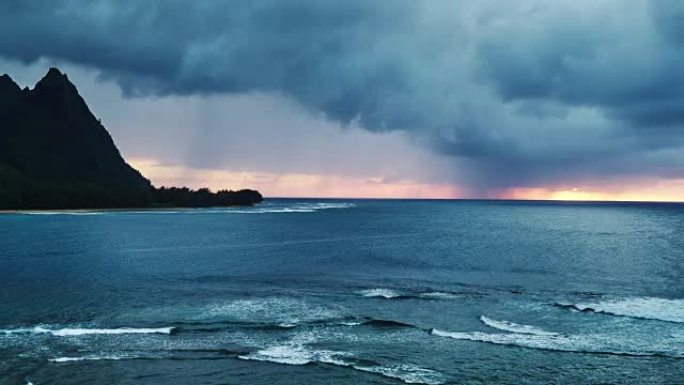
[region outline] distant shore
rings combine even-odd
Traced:
[[[211,206],[205,207],[184,207],[180,206],[174,207],[140,207],[118,208],[98,208],[60,209],[0,209],[0,215],[7,214],[29,214],[34,213],[38,214],[61,213],[85,213],[108,212],[128,212],[135,211],[137,212],[148,211],[152,212],[157,211],[182,210],[213,209],[240,208],[256,206],[258,204],[252,204],[250,205]]]

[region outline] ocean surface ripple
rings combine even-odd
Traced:
[[[321,200],[270,199],[255,207],[157,210],[37,211],[0,215],[0,384],[240,384],[493,384],[677,384],[684,378],[684,257],[684,207],[678,205],[444,201]]]

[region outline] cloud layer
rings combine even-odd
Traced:
[[[279,94],[332,121],[372,131],[405,131],[415,140],[469,168],[468,183],[477,190],[569,183],[606,178],[638,177],[679,178],[684,177],[684,81],[684,3],[677,1],[545,1],[539,0],[501,1],[268,1],[146,1],[125,3],[113,1],[67,1],[63,2],[7,1],[0,6],[0,56],[29,63],[47,57],[96,68],[102,77],[116,81],[128,96],[264,93]]]

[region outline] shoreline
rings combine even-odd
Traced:
[[[253,207],[259,204],[243,205],[220,206],[198,207],[177,206],[171,207],[144,207],[138,208],[134,207],[124,208],[99,208],[77,209],[4,209],[0,210],[0,215],[17,214],[38,214],[61,213],[67,214],[72,213],[88,213],[111,212],[125,212],[158,211],[181,210],[209,209],[230,208],[236,208]]]

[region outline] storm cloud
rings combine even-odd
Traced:
[[[677,1],[418,1],[184,1],[74,1],[54,2],[9,0],[0,3],[0,57],[30,63],[47,57],[97,69],[102,78],[115,81],[128,97],[178,95],[273,93],[293,100],[312,113],[341,124],[376,132],[404,131],[415,141],[470,168],[468,184],[483,189],[624,177],[684,178],[684,15],[684,3]]]

